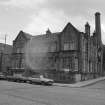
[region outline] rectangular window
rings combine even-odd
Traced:
[[[24,68],[25,64],[25,63],[24,59],[21,59],[21,68]]]
[[[73,62],[72,57],[67,57],[63,58],[63,68],[65,69],[69,69],[69,71],[72,71],[73,67]]]
[[[75,41],[71,41],[69,42],[64,42],[64,50],[75,50],[76,48],[76,46]]]
[[[75,49],[75,45],[74,41],[71,41],[69,45],[69,50],[74,50]]]
[[[55,43],[51,44],[50,48],[50,52],[54,52],[57,51],[57,45],[58,44]]]
[[[15,62],[15,67],[13,68],[19,68],[19,63],[18,58]]]
[[[78,60],[79,59],[75,58],[75,71],[78,71]]]
[[[67,43],[64,43],[64,50],[69,50],[69,43],[65,42]]]
[[[21,53],[21,48],[17,48],[17,53]]]

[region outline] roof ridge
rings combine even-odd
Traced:
[[[82,32],[80,31],[73,25],[71,24],[73,23],[68,22],[64,28],[62,32],[70,25],[71,26],[78,32]]]

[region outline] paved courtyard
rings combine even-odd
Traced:
[[[97,83],[90,86],[79,88],[62,87],[58,86],[47,86],[35,85],[23,83],[19,83],[3,81],[0,81],[0,105],[105,105],[105,81],[102,81]]]

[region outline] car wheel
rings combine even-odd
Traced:
[[[16,82],[20,83],[20,80],[16,79],[18,80],[14,80],[14,82]]]
[[[25,83],[25,80],[21,80],[21,83]]]
[[[53,83],[49,81],[47,84],[48,85],[53,85]]]
[[[42,81],[41,84],[44,85],[45,85],[45,82]]]
[[[31,82],[27,80],[26,83],[30,83]]]
[[[31,84],[34,82],[31,81],[27,81]]]

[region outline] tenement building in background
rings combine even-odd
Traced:
[[[11,57],[12,49],[12,45],[4,44],[5,43],[0,43],[0,72],[6,73],[9,66],[10,68],[11,65]]]
[[[77,29],[70,23],[69,22],[61,32],[53,33],[48,29],[46,32],[46,34],[34,36],[28,34],[22,31],[20,31],[18,35],[14,41],[13,42],[12,64],[11,68],[17,69],[18,70],[22,69],[26,70],[28,68],[32,69],[38,71],[44,71],[47,76],[49,76],[49,78],[53,78],[55,81],[62,82],[67,82],[69,83],[74,82],[96,78],[103,75],[104,73],[102,66],[103,66],[103,47],[101,39],[101,32],[100,13],[98,12],[96,13],[95,14],[95,30],[93,34],[90,34],[90,26],[88,22],[85,25],[85,32],[81,32]],[[33,67],[31,68],[31,66],[26,63],[25,52],[26,54],[25,50],[28,42],[31,41],[32,39],[35,43],[34,44],[38,46],[38,47],[31,48],[34,49],[36,48],[37,51],[40,49],[43,49],[38,52],[42,53],[45,53],[46,51],[46,54],[41,54],[43,55],[44,55],[43,59],[38,67],[37,65]],[[36,57],[35,57],[33,56],[32,55],[30,62],[33,61],[34,63],[33,62],[34,66],[36,63]],[[38,57],[37,62],[39,61],[42,56],[39,56],[40,54],[38,53]],[[29,53],[29,55],[31,55],[35,53],[35,56],[37,55],[36,54],[33,50],[33,53]],[[30,48],[29,52],[31,50]],[[40,45],[39,43],[40,41]],[[44,47],[43,45],[44,43]]]

